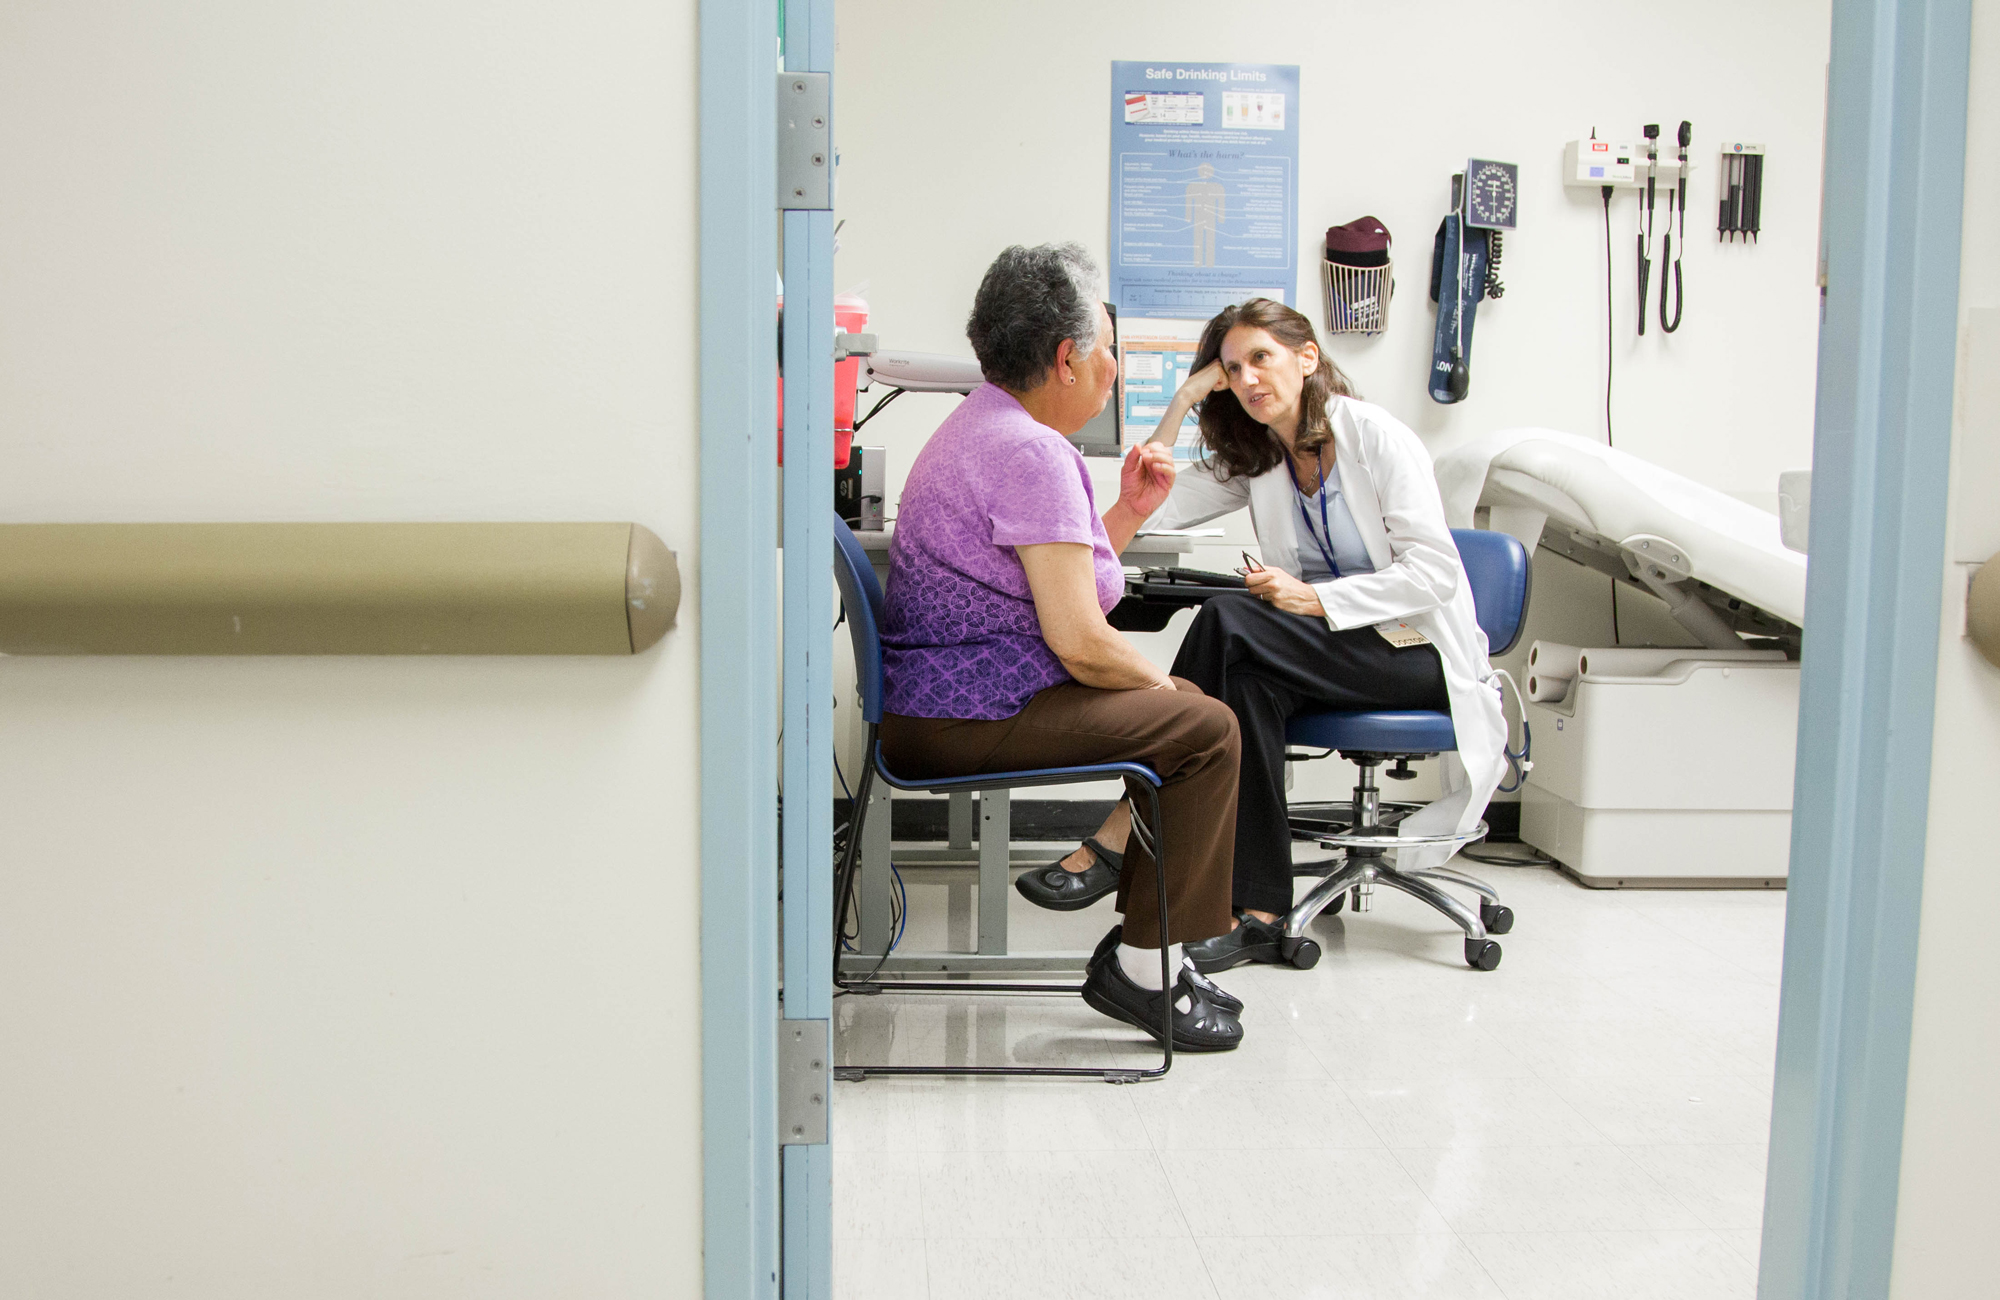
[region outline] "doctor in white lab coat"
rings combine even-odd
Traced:
[[[1188,410],[1198,402],[1205,458],[1181,471],[1168,501],[1147,527],[1193,527],[1248,505],[1264,566],[1246,575],[1249,591],[1210,599],[1191,625],[1172,671],[1231,704],[1243,735],[1234,874],[1236,929],[1186,950],[1207,973],[1250,961],[1278,962],[1283,915],[1292,899],[1290,842],[1284,807],[1283,723],[1293,712],[1446,707],[1453,718],[1459,751],[1442,759],[1444,796],[1401,824],[1406,835],[1472,828],[1504,774],[1506,731],[1499,692],[1460,557],[1452,540],[1428,454],[1416,435],[1382,408],[1352,398],[1347,381],[1319,350],[1310,320],[1282,304],[1257,298],[1218,314],[1203,334],[1192,373],[1160,423],[1161,440],[1171,440]],[[1092,902],[1120,855],[1126,830],[1122,809],[1072,857],[1021,877],[1019,891],[1042,906],[1074,908]],[[1377,627],[1421,633],[1422,644],[1395,645]],[[1406,850],[1402,867],[1435,865]]]

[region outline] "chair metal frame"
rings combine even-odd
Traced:
[[[1391,778],[1409,779],[1409,761],[1433,757],[1447,749],[1428,746],[1408,749],[1339,748],[1316,754],[1288,751],[1288,759],[1311,760],[1337,751],[1360,769],[1347,819],[1301,812],[1289,817],[1292,836],[1343,853],[1341,858],[1285,916],[1280,955],[1296,966],[1307,969],[1319,960],[1319,945],[1303,933],[1313,919],[1351,894],[1355,912],[1367,910],[1373,886],[1380,883],[1418,899],[1451,919],[1465,934],[1465,959],[1474,969],[1492,970],[1500,963],[1501,947],[1491,936],[1510,932],[1514,918],[1495,889],[1480,879],[1445,866],[1407,870],[1397,867],[1394,855],[1403,850],[1446,848],[1452,852],[1485,838],[1489,829],[1482,819],[1469,832],[1407,837],[1396,834],[1397,823],[1424,805],[1381,801],[1375,768],[1389,761]],[[1520,597],[1510,625],[1501,621],[1503,610],[1480,609],[1481,623],[1489,636],[1489,655],[1503,655],[1516,644],[1525,625],[1532,584],[1532,558],[1518,540],[1504,533],[1481,530],[1452,530],[1460,549],[1500,547],[1506,554],[1508,568],[1521,574]],[[1339,718],[1367,719],[1388,711],[1299,715],[1293,723]],[[1445,890],[1446,883],[1467,889],[1480,896],[1476,909]],[[1449,715],[1406,713],[1406,719],[1449,723]],[[1479,607],[1480,586],[1473,584],[1475,607]]]
[[[866,733],[864,766],[852,801],[852,819],[835,879],[834,983],[840,994],[970,994],[1014,996],[1081,993],[1082,985],[1068,982],[881,979],[874,975],[856,979],[842,972],[839,951],[851,906],[863,825],[877,778],[896,790],[947,794],[1071,784],[1115,778],[1126,779],[1134,833],[1153,859],[1156,874],[1162,986],[1161,1063],[1147,1069],[1069,1066],[940,1066],[876,1064],[835,1066],[836,1080],[857,1080],[873,1075],[1050,1077],[1091,1078],[1118,1084],[1157,1080],[1170,1070],[1173,1058],[1173,994],[1177,973],[1170,968],[1165,850],[1159,795],[1161,777],[1143,763],[1116,763],[926,779],[903,778],[889,771],[879,741],[883,690],[879,630],[882,596],[872,568],[845,521],[837,520],[834,569],[849,622]],[[1134,784],[1146,794],[1144,808],[1130,790]]]

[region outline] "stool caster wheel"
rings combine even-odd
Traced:
[[[1322,910],[1321,915],[1328,916],[1341,912],[1345,908],[1348,895],[1347,891],[1342,891]]]
[[[1480,918],[1489,935],[1504,935],[1510,932],[1514,922],[1514,915],[1508,906],[1497,904],[1486,904],[1482,903],[1480,907]]]
[[[1465,958],[1468,965],[1475,969],[1489,971],[1496,969],[1502,959],[1502,950],[1499,944],[1490,940],[1478,940],[1467,938],[1464,943]]]
[[[1304,970],[1313,968],[1320,958],[1322,950],[1317,942],[1309,938],[1301,938],[1295,941],[1287,940],[1281,941],[1281,951],[1286,960],[1297,969]]]

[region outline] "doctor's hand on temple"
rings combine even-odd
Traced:
[[[1195,406],[1214,393],[1227,390],[1230,384],[1229,377],[1222,363],[1218,360],[1209,363],[1194,372],[1180,385],[1147,445],[1172,447],[1176,442],[1185,419]]]

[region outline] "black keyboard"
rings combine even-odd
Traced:
[[[1236,589],[1246,589],[1246,583],[1243,576],[1184,568],[1168,567],[1142,570],[1141,580],[1146,584],[1190,585],[1213,588]]]
[[[1161,631],[1179,609],[1198,606],[1225,592],[1243,590],[1247,585],[1241,576],[1182,568],[1153,568],[1143,570],[1139,577],[1127,577],[1126,596],[1110,613],[1108,620],[1112,627],[1124,631]]]

